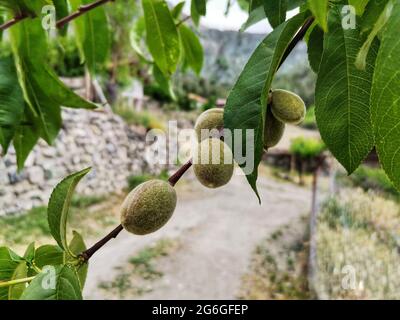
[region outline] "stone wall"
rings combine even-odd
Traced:
[[[157,173],[163,168],[152,166],[145,159],[145,131],[128,127],[121,118],[109,112],[89,112],[85,110],[64,109],[63,114],[63,127],[54,145],[49,147],[43,140],[36,146],[28,158],[23,171],[18,173],[16,165],[15,151],[11,148],[6,156],[0,160],[0,215],[9,214],[24,211],[36,206],[46,204],[53,188],[62,178],[71,173],[91,166],[92,170],[80,183],[77,191],[84,195],[104,195],[115,192],[121,192],[127,185],[127,177],[134,174],[140,174],[144,172]]]

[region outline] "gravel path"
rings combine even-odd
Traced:
[[[164,276],[155,283],[155,290],[138,298],[145,299],[234,299],[241,283],[241,277],[247,270],[252,251],[259,242],[278,228],[307,213],[309,209],[311,196],[308,190],[292,184],[261,177],[259,181],[259,187],[263,202],[261,207],[243,176],[235,176],[229,185],[217,190],[209,190],[192,181],[189,174],[189,181],[178,192],[178,204],[176,212],[168,225],[156,233],[145,237],[133,236],[124,232],[100,251],[92,259],[85,292],[86,299],[104,299],[104,292],[97,288],[99,281],[111,281],[118,272],[115,268],[123,264],[140,249],[162,238],[178,238],[183,245],[176,253],[164,259],[161,268]]]

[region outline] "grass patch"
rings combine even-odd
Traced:
[[[167,239],[161,239],[151,246],[146,247],[141,250],[134,256],[129,259],[127,265],[118,268],[119,273],[112,281],[104,281],[99,284],[98,288],[105,290],[112,296],[116,294],[121,298],[140,296],[145,293],[153,291],[153,282],[163,276],[163,272],[159,270],[161,260],[176,251],[180,245],[177,240]]]
[[[340,174],[338,177],[339,181],[346,186],[359,187],[366,191],[370,190],[374,190],[382,195],[388,196],[400,199],[400,194],[398,190],[394,187],[390,180],[387,176],[383,169],[379,168],[373,168],[363,165],[362,164],[352,175],[348,176],[344,174]]]
[[[325,203],[320,214],[318,224],[317,245],[318,267],[316,287],[319,297],[323,299],[400,299],[400,271],[397,267],[400,263],[399,247],[400,243],[400,208],[398,203],[371,193],[366,193],[360,189],[349,189],[341,192],[337,199],[332,199]]]
[[[50,230],[48,225],[47,216],[47,206],[40,206],[32,209],[26,212],[13,216],[6,216],[0,217],[0,228],[1,232],[0,237],[1,243],[11,246],[23,244],[33,241],[48,240],[51,236]],[[72,199],[70,211],[69,228],[71,230],[75,229],[86,235],[92,235],[96,236],[101,233],[104,227],[115,224],[118,220],[110,211],[112,210],[108,207],[97,210],[91,210],[91,206],[102,203],[106,200],[101,197],[95,197],[77,196]]]
[[[243,299],[269,300],[274,299],[310,299],[313,297],[308,288],[307,277],[307,262],[308,252],[305,220],[300,223],[279,229],[257,246],[253,254],[251,262],[250,271],[243,276],[241,289],[238,298]]]
[[[156,175],[147,174],[137,175],[132,175],[128,177],[128,186],[129,190],[132,190],[139,185],[143,183],[152,179],[158,179],[162,180],[167,181],[169,177],[168,172],[167,170],[162,170],[160,174]]]
[[[165,131],[165,127],[164,123],[159,120],[159,118],[151,114],[150,112],[146,111],[139,112],[135,111],[132,107],[128,107],[121,104],[113,108],[114,113],[115,113],[125,120],[126,123],[130,125],[142,126],[148,130],[157,129]]]

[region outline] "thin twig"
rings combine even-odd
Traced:
[[[86,13],[106,3],[110,2],[114,2],[116,0],[99,0],[90,4],[82,5],[81,5],[76,12],[74,12],[67,16],[61,19],[56,23],[56,27],[60,29],[62,28],[68,23]],[[5,30],[16,24],[21,21],[31,16],[25,13],[21,13],[23,14],[17,16],[1,25],[0,26],[0,30]]]
[[[91,10],[92,10],[106,3],[116,1],[114,0],[99,0],[90,4],[80,6],[77,11],[59,20],[56,24],[57,28],[63,28],[66,24],[84,14]]]
[[[186,16],[186,17],[179,21],[176,25],[176,27],[178,27],[185,22],[191,19],[191,16]]]
[[[0,30],[5,30],[16,24],[21,21],[29,17],[28,16],[27,14],[21,14],[6,22],[0,25]]]
[[[190,159],[175,172],[168,180],[171,186],[175,186],[175,185],[189,168],[192,166],[192,159]]]

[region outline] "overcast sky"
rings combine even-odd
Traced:
[[[222,30],[231,30],[238,31],[242,25],[247,20],[248,14],[239,8],[235,0],[230,10],[228,16],[223,15],[225,14],[227,0],[208,0],[207,5],[207,15],[201,18],[201,25],[211,28]],[[247,32],[256,33],[262,33],[264,34],[269,32],[272,30],[266,19],[247,29]],[[187,1],[183,12],[187,15],[190,15],[190,1]],[[170,3],[174,5],[180,2],[182,0],[169,0]],[[297,12],[291,11],[287,16],[292,16]]]

